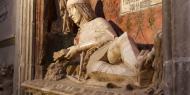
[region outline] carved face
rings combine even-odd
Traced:
[[[69,8],[68,9],[69,17],[71,17],[71,19],[75,22],[73,23],[79,24],[80,24],[80,23],[82,16],[80,12],[76,9],[77,8],[73,6]]]

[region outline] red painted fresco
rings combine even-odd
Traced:
[[[135,41],[136,42],[140,44],[153,44],[153,40],[155,33],[161,31],[162,29],[162,5],[160,5],[146,9],[142,11],[137,12],[129,13],[122,15],[120,13],[120,0],[90,0],[92,7],[98,16],[99,16],[103,17],[109,21],[113,24],[114,24],[124,32],[128,32],[128,33]]]

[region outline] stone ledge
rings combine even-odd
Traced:
[[[22,83],[22,87],[26,89],[26,91],[31,91],[32,93],[37,92],[39,92],[45,94],[62,95],[147,95],[144,92],[144,90],[134,90],[130,91],[126,90],[123,88],[117,88],[111,89],[104,87],[100,87],[85,85],[84,84],[72,83],[74,82],[67,79],[63,79],[65,80],[56,81],[40,80],[24,81],[26,82]]]

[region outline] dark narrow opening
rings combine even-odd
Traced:
[[[53,53],[56,51],[58,51],[64,48],[66,48],[72,45],[73,44],[73,40],[76,34],[72,31],[67,34],[67,35],[63,33],[65,31],[62,31],[63,23],[62,17],[60,16],[60,12],[58,4],[58,0],[47,0],[47,2],[45,6],[45,24],[44,30],[45,34],[44,43],[44,56],[42,61],[43,67],[43,76],[45,76],[47,69],[50,64],[54,62],[53,59]]]

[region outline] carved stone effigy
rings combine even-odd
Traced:
[[[124,33],[119,37],[118,38],[114,30],[111,26],[105,19],[101,18],[95,18],[95,17],[91,9],[89,4],[83,0],[68,0],[67,5],[68,11],[72,19],[80,28],[78,32],[78,34],[75,40],[75,45],[70,47],[68,53],[64,55],[66,59],[75,59],[76,55],[83,52],[85,54],[80,57],[81,59],[79,68],[79,74],[76,76],[80,77],[82,72],[86,74],[85,76],[91,78],[96,79],[100,81],[120,81],[122,80],[125,84],[130,83],[128,84],[133,84],[137,86],[148,86],[152,81],[153,71],[153,67],[151,66],[153,62],[154,51],[152,49],[152,52],[144,51],[139,52],[134,42],[129,39],[127,33]],[[89,55],[88,51],[97,46],[99,46],[98,48]],[[60,50],[57,54],[61,54]],[[84,56],[87,53],[88,57]],[[144,80],[146,81],[141,81]]]
[[[55,63],[51,64],[47,73],[45,79],[50,80],[58,80],[64,77],[68,77],[65,80],[72,84],[70,81],[74,81],[77,86],[81,84],[86,85],[93,85],[100,86],[103,88],[124,88],[124,90],[128,89],[128,90],[136,88],[141,88],[148,87],[153,81],[156,86],[162,79],[162,72],[159,71],[162,70],[162,62],[161,43],[161,37],[157,36],[155,40],[155,47],[153,47],[151,51],[145,50],[138,51],[137,47],[133,41],[129,39],[129,35],[125,31],[121,36],[117,37],[116,33],[112,27],[105,19],[101,18],[96,18],[89,4],[84,0],[68,0],[67,5],[67,9],[70,16],[73,21],[78,25],[79,29],[78,33],[74,41],[74,45],[67,49],[63,49],[59,51],[54,53],[54,59]],[[31,83],[30,83],[22,84],[26,87],[30,87]],[[32,86],[31,88],[38,90],[41,90]],[[62,75],[56,78],[58,74]],[[128,93],[129,92],[121,91],[124,93]],[[64,83],[64,86],[69,86]],[[94,79],[94,82],[90,81]],[[103,95],[102,93],[97,95]],[[138,95],[142,95],[143,92],[140,94]],[[157,81],[156,79],[160,79]]]

